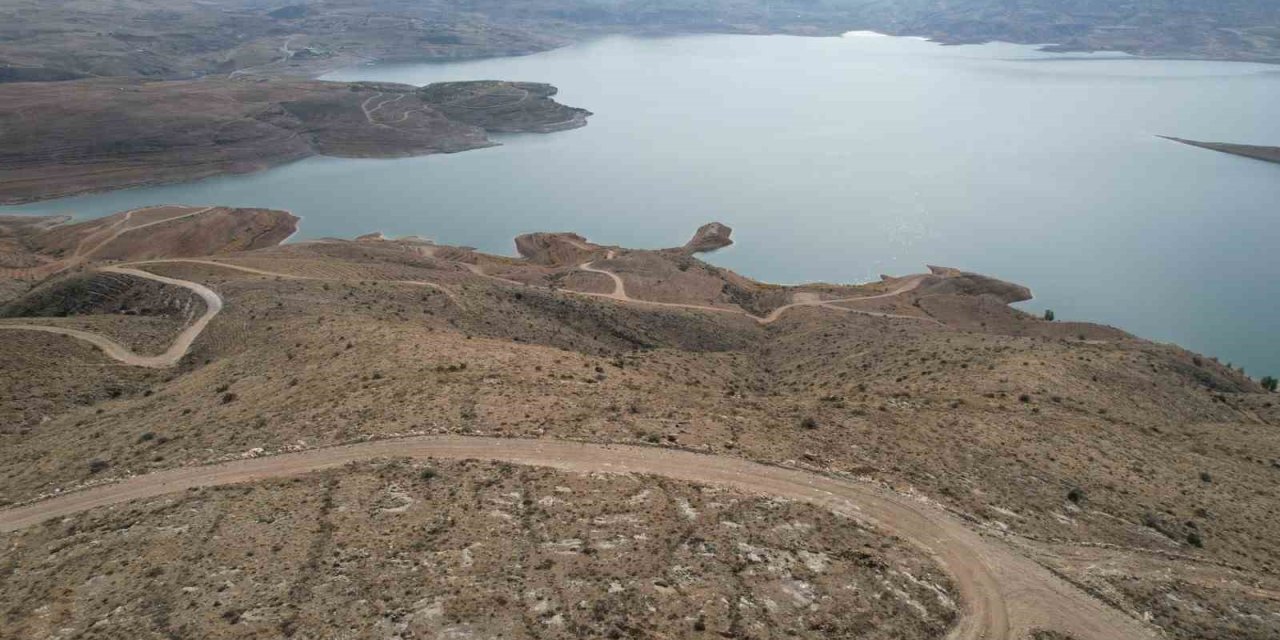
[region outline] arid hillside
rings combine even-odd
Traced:
[[[354,637],[443,633],[445,629],[518,637],[760,637],[984,638],[1274,638],[1280,631],[1280,501],[1280,405],[1254,381],[1208,358],[1095,324],[1045,321],[1008,306],[1032,294],[1022,286],[944,266],[863,285],[771,286],[713,266],[684,247],[650,252],[594,242],[569,232],[519,237],[517,259],[409,239],[330,240],[139,259],[128,252],[98,254],[9,294],[0,323],[0,511],[0,632],[48,638],[59,628],[137,635],[314,636],[322,629],[347,628]],[[59,234],[59,227],[36,222],[23,233]],[[198,226],[206,211],[168,223]]]

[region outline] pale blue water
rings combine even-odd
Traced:
[[[1030,309],[1054,308],[1059,319],[1097,320],[1242,364],[1253,374],[1280,373],[1280,347],[1273,328],[1279,314],[1280,166],[1172,144],[1154,134],[1280,146],[1280,68],[1251,64],[1054,56],[1016,45],[944,47],[912,39],[692,36],[654,39],[612,38],[532,56],[457,63],[360,67],[330,77],[415,82],[486,78],[546,81],[561,87],[561,100],[596,111],[588,128],[563,133],[506,137],[504,146],[456,155],[394,160],[314,159],[255,175],[61,200],[5,210],[100,215],[146,204],[173,202],[279,207],[304,216],[301,237],[349,236],[379,230],[510,253],[512,236],[532,230],[574,230],[601,242],[646,248],[681,244],[700,223],[717,219],[735,227],[738,246],[710,257],[714,262],[767,281],[862,281],[886,273],[919,272],[925,263],[957,266],[1025,283],[1038,294]]]

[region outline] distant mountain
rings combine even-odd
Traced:
[[[142,0],[122,6],[91,0],[73,4],[12,0],[0,12],[0,71],[0,82],[61,80],[89,75],[176,79],[251,71],[259,75],[313,76],[322,71],[366,59],[428,60],[525,54],[608,33],[783,33],[826,36],[857,29],[928,37],[944,43],[968,43],[995,40],[1050,45],[1062,51],[1116,51],[1145,56],[1280,62],[1280,2],[1257,0],[1194,1],[1188,0],[1018,0],[652,0],[474,0],[463,4],[441,0],[321,0],[304,4],[272,5],[246,0]]]

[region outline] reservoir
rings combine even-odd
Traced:
[[[304,218],[298,238],[349,237],[373,231],[423,237],[510,255],[512,236],[529,231],[576,231],[596,242],[634,247],[681,245],[699,224],[717,219],[735,228],[736,245],[707,259],[764,281],[854,281],[923,271],[927,262],[981,272],[1030,286],[1037,299],[1021,306],[1034,313],[1053,308],[1058,319],[1110,323],[1152,340],[1173,342],[1246,368],[1251,375],[1280,374],[1280,343],[1274,335],[1280,304],[1280,166],[1176,144],[1156,136],[1280,146],[1280,67],[1244,63],[1142,60],[1113,55],[1049,54],[1021,45],[943,46],[915,39],[850,34],[840,38],[717,35],[653,38],[612,37],[531,56],[439,64],[370,65],[330,74],[326,79],[391,81],[418,84],[447,80],[496,79],[548,82],[560,87],[559,101],[595,111],[588,127],[563,133],[498,137],[503,146],[459,154],[389,160],[311,159],[261,173],[0,208],[0,212],[65,213],[87,218],[160,202],[284,208]]]

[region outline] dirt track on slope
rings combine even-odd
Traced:
[[[0,329],[35,331],[65,335],[85,341],[98,347],[108,356],[126,365],[153,368],[163,368],[175,366],[187,353],[194,342],[213,318],[221,311],[223,304],[222,298],[213,290],[198,283],[162,276],[124,266],[103,266],[100,271],[138,277],[188,289],[200,296],[205,304],[205,312],[181,332],[165,352],[156,356],[141,356],[118,342],[102,335],[75,329],[41,325],[1,325]]]
[[[178,208],[178,205],[156,205],[126,211],[114,222],[83,237],[69,256],[43,264],[37,267],[14,269],[0,269],[0,276],[25,279],[41,279],[77,266],[85,262],[94,254],[125,234],[146,228],[204,214],[219,207],[185,207],[191,211],[174,216],[132,226],[130,224],[135,213],[157,209]]]
[[[594,262],[587,262],[577,267],[582,271],[604,275],[610,278],[614,284],[614,290],[610,293],[572,292],[578,294],[648,305],[726,313],[739,313],[755,320],[761,324],[770,324],[778,320],[788,310],[799,307],[822,307],[841,311],[881,317],[913,320],[941,324],[930,318],[853,309],[837,306],[836,303],[844,303],[888,298],[912,291],[922,285],[925,275],[916,275],[903,278],[903,284],[886,293],[868,296],[827,300],[817,299],[798,300],[789,304],[778,307],[765,316],[757,316],[742,310],[691,304],[650,301],[633,298],[627,294],[624,281],[616,274],[610,271],[594,267]],[[605,259],[613,259],[612,250]]]
[[[69,336],[92,344],[100,349],[109,357],[126,365],[153,368],[165,368],[175,366],[188,352],[193,344],[208,324],[223,308],[223,300],[216,292],[199,283],[162,276],[129,267],[153,264],[176,263],[187,263],[226,268],[259,275],[301,280],[325,280],[321,278],[274,272],[210,260],[190,259],[160,259],[103,267],[99,271],[138,277],[185,288],[194,292],[204,300],[206,308],[204,314],[181,332],[165,352],[156,356],[141,356],[116,341],[103,335],[77,329],[35,324],[0,325],[0,329],[35,331]],[[429,287],[441,291],[454,302],[459,303],[453,291],[441,285],[422,281],[393,281],[400,284]]]
[[[213,465],[181,468],[136,477],[1,511],[0,532],[13,531],[87,510],[196,488],[296,475],[376,458],[397,457],[489,460],[548,467],[574,472],[645,473],[816,504],[903,538],[927,552],[955,581],[961,600],[962,616],[947,637],[952,640],[1022,640],[1035,628],[1059,630],[1078,640],[1138,640],[1158,637],[1151,628],[1111,608],[1059,578],[1006,543],[971,530],[962,520],[920,499],[895,493],[880,486],[731,458],[658,448],[591,444],[551,440],[497,439],[459,436],[426,436],[369,442]]]
[[[185,355],[207,325],[223,308],[223,300],[216,292],[198,283],[154,274],[129,267],[152,264],[185,263],[225,268],[263,276],[302,280],[329,280],[324,278],[270,271],[207,259],[174,258],[142,261],[104,267],[100,271],[135,276],[189,289],[201,297],[206,303],[206,312],[185,329],[165,352],[157,356],[141,356],[111,338],[82,330],[38,324],[2,325],[0,329],[36,331],[64,335],[85,341],[98,347],[109,357],[127,365],[154,368],[174,367]],[[938,323],[928,318],[859,310],[836,306],[836,303],[878,299],[897,296],[915,289],[924,281],[924,275],[909,276],[903,279],[903,284],[888,292],[870,296],[829,300],[813,299],[800,300],[776,309],[766,316],[756,316],[742,310],[687,304],[650,301],[632,298],[626,293],[624,281],[615,273],[594,267],[589,262],[579,266],[579,270],[606,275],[614,281],[614,291],[610,293],[595,293],[564,290],[572,294],[609,299],[617,302],[745,315],[762,324],[769,324],[779,319],[787,310],[798,307],[820,307],[880,317],[896,318]],[[456,294],[447,287],[432,282],[404,280],[388,280],[383,282],[429,287],[441,291],[456,304],[462,304]],[[108,240],[95,246],[89,253],[125,232],[177,219],[201,214],[213,207],[175,217],[116,231]],[[523,283],[487,274],[477,265],[462,263],[473,273],[481,277],[518,285]]]

